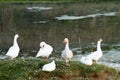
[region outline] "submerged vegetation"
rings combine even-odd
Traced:
[[[93,79],[98,79],[103,80],[103,79],[107,80],[111,79],[113,80],[120,79],[120,72],[115,70],[116,69],[110,68],[109,68],[103,65],[95,64],[91,66],[87,66],[77,61],[71,61],[71,65],[70,67],[66,67],[63,61],[56,61],[56,65],[57,65],[55,70],[52,72],[45,72],[41,70],[42,66],[48,62],[43,61],[39,59],[34,58],[24,59],[19,59],[19,58],[14,61],[8,59],[2,60],[0,60],[0,80],[49,80],[47,79],[52,80],[56,80],[54,79],[61,80],[67,80],[71,79],[76,80],[78,77],[78,80],[82,79],[83,80],[90,79],[95,80]]]

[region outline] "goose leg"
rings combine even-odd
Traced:
[[[93,60],[93,63],[96,64],[97,63],[96,60]]]
[[[70,66],[69,62],[69,58],[68,58],[64,61],[66,61],[66,66]]]
[[[49,62],[48,61],[48,57],[44,57],[45,61]]]
[[[16,58],[15,57],[11,57],[11,60],[15,60]]]

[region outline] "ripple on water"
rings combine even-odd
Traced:
[[[102,13],[104,14],[100,13],[92,14],[84,16],[73,16],[63,15],[59,17],[55,17],[55,19],[62,20],[72,20],[81,19],[93,17],[106,16],[115,16],[116,14],[116,12],[110,12],[108,13]]]
[[[98,63],[101,64],[108,65],[106,66],[112,67],[116,69],[119,69],[120,71],[120,51],[118,50],[113,49],[109,51],[105,54],[104,54]]]

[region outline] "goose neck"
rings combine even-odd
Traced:
[[[17,37],[14,37],[14,40],[13,45],[18,45],[17,42]]]
[[[97,46],[97,51],[101,51],[101,43],[102,42],[98,41]]]
[[[65,48],[65,49],[69,49],[69,43],[66,43]]]

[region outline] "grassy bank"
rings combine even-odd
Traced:
[[[71,79],[76,80],[77,77],[78,79],[79,80],[83,80],[90,79],[94,80],[95,79],[106,80],[113,79],[111,80],[116,80],[120,79],[120,72],[117,71],[111,68],[106,67],[106,66],[95,64],[91,66],[87,66],[82,64],[79,62],[75,61],[71,62],[71,66],[69,67],[67,67],[65,66],[63,61],[56,61],[56,63],[57,67],[55,71],[51,72],[47,72],[41,71],[41,67],[46,63],[48,63],[43,61],[42,61],[38,59],[24,59],[26,60],[21,59],[17,59],[14,61],[12,61],[7,59],[5,60],[0,60],[0,80],[43,80],[41,79],[46,80],[56,80],[54,79],[61,80]]]

